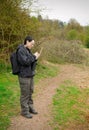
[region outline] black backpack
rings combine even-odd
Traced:
[[[12,70],[12,74],[17,75],[19,74],[20,70],[20,66],[18,62],[18,55],[17,57],[18,48],[16,51],[11,54],[10,59]]]

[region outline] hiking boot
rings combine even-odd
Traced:
[[[30,109],[30,111],[29,112],[33,114],[37,114],[39,113],[34,110],[35,109]]]
[[[29,114],[25,114],[21,113],[21,115],[27,118],[32,118],[32,116],[29,112]]]

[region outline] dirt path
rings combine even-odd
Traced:
[[[12,118],[11,122],[11,126],[7,129],[10,130],[52,130],[52,128],[50,124],[49,124],[51,120],[50,107],[50,106],[52,102],[52,98],[55,93],[55,89],[65,80],[70,80],[74,81],[78,86],[79,84],[79,87],[89,87],[89,68],[84,67],[82,68],[78,67],[74,65],[59,65],[60,69],[60,72],[58,76],[53,78],[47,79],[43,81],[40,82],[38,87],[38,84],[35,89],[36,92],[37,90],[37,93],[34,99],[35,108],[36,108],[39,114],[37,115],[33,115],[33,118],[31,119],[27,119],[19,115],[16,117]]]

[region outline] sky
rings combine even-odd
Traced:
[[[89,0],[39,0],[38,3],[37,2],[39,8],[44,8],[44,9],[40,14],[44,17],[42,18],[46,18],[48,16],[49,19],[57,19],[64,22],[67,22],[72,18],[76,19],[81,25],[89,25]]]

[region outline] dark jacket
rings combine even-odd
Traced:
[[[17,53],[19,65],[20,65],[20,74],[19,72],[18,76],[26,78],[24,77],[33,77],[35,75],[35,71],[36,63],[37,62],[36,58],[31,52],[28,48],[24,47],[24,45],[20,45],[18,48],[18,53]]]

